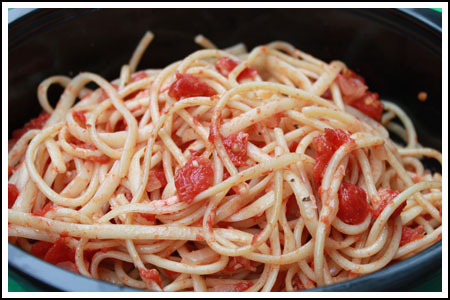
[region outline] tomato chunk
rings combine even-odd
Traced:
[[[53,209],[53,207],[52,203],[49,203],[44,206],[44,207],[39,209],[32,213],[33,215],[38,216],[45,216],[45,214],[49,211]]]
[[[354,142],[354,140],[350,138],[349,134],[343,130],[339,129],[330,129],[326,128],[324,133],[314,138],[313,142],[316,152],[315,162],[314,169],[314,180],[317,186],[320,186],[324,173],[329,161],[337,149],[345,143]]]
[[[223,75],[227,78],[228,76],[240,62],[235,61],[227,57],[222,57],[216,62],[215,66],[218,71]],[[251,67],[247,67],[249,68],[246,68],[238,75],[237,80],[239,82],[244,79],[252,79],[258,74],[257,69]]]
[[[48,251],[54,244],[49,242],[41,241],[36,241],[32,246],[30,252],[33,255],[42,259],[44,259],[45,256]]]
[[[379,99],[378,93],[374,93],[366,91],[362,97],[355,100],[351,103],[351,105],[366,115],[379,122],[381,121],[381,118],[384,107],[383,103]]]
[[[14,204],[16,200],[19,195],[19,191],[16,186],[17,185],[12,184],[8,184],[8,206],[9,210]]]
[[[148,213],[141,213],[140,215],[148,221],[150,222],[154,222],[156,219],[156,215]]]
[[[141,268],[139,271],[142,278],[146,280],[151,280],[158,284],[161,288],[162,286],[162,281],[159,272],[155,269],[148,270],[146,269]]]
[[[336,79],[337,83],[340,88],[344,102],[347,104],[349,104],[354,100],[362,97],[367,89],[367,87],[365,83],[365,79],[361,76],[356,74],[356,73],[349,69],[344,69],[341,75],[339,73]]]
[[[196,195],[197,195],[211,186],[213,182],[214,176],[213,169],[210,160],[203,156],[197,157],[193,156],[185,165],[176,172],[175,179],[175,184],[177,191],[177,193],[181,201],[184,201],[188,203],[192,202]]]
[[[184,98],[200,96],[205,96],[209,97],[215,95],[216,91],[207,84],[201,81],[192,75],[176,73],[176,79],[169,88],[168,95],[178,100]]]
[[[42,112],[39,116],[31,120],[27,123],[25,125],[23,128],[14,130],[12,134],[13,139],[18,139],[24,135],[24,134],[30,130],[35,129],[42,129],[49,118],[50,116],[51,115],[45,112]]]
[[[67,261],[74,262],[75,262],[75,251],[67,246],[65,245],[64,240],[63,238],[59,238],[56,243],[52,245],[52,246],[47,252],[44,257],[44,260],[48,262],[56,265],[56,264]]]
[[[167,181],[164,172],[165,171],[161,168],[155,168],[149,171],[149,177],[147,185],[147,191],[150,192],[164,187],[167,185]]]
[[[402,228],[402,234],[400,244],[400,246],[402,246],[409,243],[422,238],[424,237],[423,228],[423,226],[419,226],[415,229],[410,228],[405,226],[405,227]]]
[[[344,103],[349,104],[368,116],[379,122],[381,121],[381,115],[383,111],[383,105],[381,101],[379,101],[379,96],[377,93],[373,93],[367,90],[368,88],[363,77],[348,69],[344,69],[343,73],[338,75],[336,80],[341,90]]]
[[[367,196],[365,191],[361,188],[355,185],[349,183],[343,182],[340,187],[338,192],[339,200],[339,209],[337,215],[342,221],[348,224],[354,225],[361,224],[365,220],[368,215],[370,211],[370,207],[367,201]]]
[[[74,119],[81,127],[86,128],[86,118],[83,112],[81,111],[74,111],[73,110],[72,115]]]
[[[380,215],[387,205],[396,197],[400,194],[400,192],[395,190],[387,189],[383,188],[378,191],[378,192],[381,202],[378,206],[373,212],[373,217],[376,218]],[[401,213],[403,209],[406,205],[406,201],[404,201],[393,213],[390,217],[394,218],[398,217]]]
[[[230,135],[223,139],[223,143],[226,150],[231,160],[236,167],[243,166],[247,165],[245,161],[247,157],[247,148],[249,136],[247,133],[240,132]]]

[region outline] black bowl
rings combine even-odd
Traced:
[[[48,76],[62,74],[72,76],[81,71],[95,72],[111,80],[118,77],[121,65],[127,62],[139,40],[146,30],[152,30],[156,36],[140,63],[140,68],[163,67],[186,56],[199,48],[193,41],[194,36],[201,32],[220,47],[227,47],[243,41],[249,48],[275,40],[283,40],[326,61],[337,59],[343,61],[352,69],[364,76],[371,90],[379,93],[382,98],[394,101],[402,107],[413,120],[421,143],[441,150],[442,138],[442,51],[441,14],[425,9],[180,9],[38,9],[25,11],[12,11],[18,16],[9,21],[8,120],[9,133],[37,115],[41,110],[36,97],[36,90],[39,83]],[[424,280],[442,265],[442,243],[439,242],[415,256],[374,273],[350,281],[315,289],[310,291],[398,291]],[[28,254],[13,245],[8,246],[8,258],[10,275],[36,290],[85,291],[137,291],[84,277],[58,268]],[[53,86],[49,92],[49,98],[55,103],[61,90]],[[429,96],[426,102],[417,101],[417,93],[425,90]],[[440,169],[431,162],[429,167]]]

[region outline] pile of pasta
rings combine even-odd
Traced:
[[[166,291],[292,291],[333,284],[374,272],[417,253],[440,240],[442,228],[442,177],[424,168],[420,158],[431,157],[441,162],[441,152],[420,145],[412,122],[395,103],[379,100],[378,94],[371,92],[364,79],[338,61],[326,63],[283,42],[277,41],[248,51],[243,43],[220,51],[211,41],[200,35],[194,40],[204,48],[162,69],[137,70],[138,63],[154,36],[147,31],[128,63],[121,68],[120,78],[111,82],[93,73],[81,73],[75,77],[53,76],[41,82],[37,94],[43,113],[12,134],[9,145],[8,226],[9,241],[45,261],[85,276],[139,289]],[[65,89],[54,109],[49,103],[46,90],[53,84],[61,85]],[[94,90],[85,87],[90,83],[99,86]],[[389,131],[399,137],[395,143],[391,138]]]

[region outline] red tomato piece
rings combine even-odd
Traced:
[[[387,189],[383,188],[378,191],[379,196],[381,201],[377,208],[373,211],[373,217],[376,218],[380,215],[387,205],[396,197],[400,194],[400,192],[395,190]],[[400,215],[403,209],[406,205],[406,201],[405,201],[392,213],[391,217],[395,218]]]
[[[17,185],[12,184],[8,184],[8,206],[9,210],[14,204],[16,200],[19,195],[19,191],[16,186]]]
[[[354,225],[361,224],[366,218],[370,212],[370,208],[369,204],[366,199],[367,197],[366,192],[361,188],[355,185],[346,182],[342,182],[338,192],[339,200],[339,209],[337,215],[342,221],[348,224]]]
[[[176,172],[175,179],[175,184],[177,191],[177,193],[181,201],[184,201],[188,203],[192,202],[196,195],[197,195],[211,186],[213,182],[214,176],[212,165],[209,159],[203,156],[197,157],[193,156],[185,165]]]
[[[161,288],[162,286],[162,281],[159,272],[155,269],[148,270],[146,269],[141,268],[139,271],[142,278],[146,280],[151,280],[158,284]]]
[[[351,103],[355,99],[362,97],[367,89],[367,87],[365,83],[365,79],[361,76],[356,74],[356,73],[349,69],[344,69],[342,74],[338,74],[337,79],[336,78],[337,83],[340,88],[344,102],[347,104]]]
[[[413,229],[405,226],[405,227],[402,228],[402,234],[400,244],[400,246],[402,246],[409,243],[422,238],[424,237],[423,228],[423,226],[418,226],[417,228]]]
[[[354,140],[350,138],[349,134],[343,130],[339,129],[330,129],[326,128],[324,133],[314,138],[313,142],[316,152],[315,162],[314,169],[314,179],[317,186],[320,186],[324,173],[329,161],[337,149],[344,144],[351,142],[354,142]]]
[[[164,170],[161,168],[155,168],[151,170],[150,169],[149,176],[147,186],[147,191],[150,192],[164,187],[167,185],[167,181],[165,177]]]
[[[327,89],[320,97],[328,100],[332,100],[332,94],[330,90],[331,89]]]
[[[191,97],[202,96],[210,97],[216,94],[216,91],[207,84],[201,81],[192,75],[176,73],[176,79],[169,88],[168,95],[178,100],[185,98]]]
[[[154,222],[156,220],[156,216],[154,214],[144,213],[139,214],[148,221],[150,222]]]
[[[86,118],[83,112],[81,111],[74,111],[73,110],[72,115],[74,119],[81,127],[86,128]]]
[[[230,135],[223,139],[223,143],[226,150],[231,160],[236,167],[243,166],[247,165],[245,161],[247,157],[247,148],[249,136],[247,133],[240,132]]]
[[[35,216],[45,216],[45,215],[48,211],[52,210],[53,206],[52,203],[47,203],[44,207],[39,209],[32,213]]]
[[[225,268],[222,272],[226,274],[230,274],[242,269],[244,269],[252,272],[256,272],[256,267],[252,266],[252,261],[241,256],[236,256],[238,257],[232,257]]]
[[[12,132],[12,136],[14,139],[18,139],[31,129],[42,129],[49,118],[50,116],[51,115],[45,112],[42,112],[39,116],[31,120],[27,123],[26,123],[22,129],[17,129]]]
[[[228,77],[228,76],[240,62],[237,62],[227,57],[222,57],[216,62],[215,66],[216,68],[223,76]],[[252,79],[258,74],[257,69],[251,67],[247,67],[249,68],[246,68],[238,75],[237,80],[239,82],[244,79]]]
[[[71,262],[75,262],[75,251],[67,246],[65,245],[63,237],[57,240],[57,241],[48,251],[45,255],[44,260],[55,265],[61,262],[69,261]]]
[[[374,93],[366,91],[363,96],[353,101],[351,105],[366,115],[379,122],[381,121],[381,118],[384,107],[383,103],[379,99],[378,93]]]
[[[41,241],[36,241],[32,246],[30,252],[33,255],[42,259],[44,259],[44,258],[48,251],[54,244],[49,242]]]
[[[141,80],[148,77],[147,73],[144,71],[140,71],[138,72],[137,72],[131,75],[130,82],[131,83]]]

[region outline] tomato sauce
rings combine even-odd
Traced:
[[[381,118],[384,107],[382,102],[380,100],[379,102],[379,97],[378,93],[374,93],[367,91],[366,91],[364,95],[362,97],[355,100],[351,103],[351,105],[366,115],[379,122],[381,121]]]
[[[45,216],[45,214],[49,211],[53,209],[53,207],[52,203],[47,203],[44,207],[39,209],[32,213],[35,216],[41,216],[41,217]]]
[[[147,191],[150,192],[158,189],[163,188],[167,185],[167,181],[164,172],[165,171],[161,168],[155,168],[151,170],[150,169],[149,176],[147,186]]]
[[[350,138],[349,134],[343,130],[339,129],[330,129],[326,128],[324,133],[314,138],[313,142],[316,152],[315,162],[314,169],[314,180],[317,186],[320,186],[324,173],[329,161],[338,148],[344,144],[351,142],[354,142],[354,140]]]
[[[197,195],[202,192],[208,188],[213,184],[214,174],[212,166],[210,160],[203,156],[198,157],[194,155],[185,165],[176,172],[175,179],[175,184],[177,191],[178,196],[180,200],[189,203],[191,203],[195,197]]]
[[[361,224],[367,217],[369,215],[370,209],[369,203],[367,201],[367,196],[365,191],[361,188],[357,186],[350,183],[342,182],[338,192],[339,202],[339,209],[337,215],[342,221],[348,224],[354,225]]]
[[[81,111],[74,111],[73,110],[72,115],[74,119],[82,128],[86,128],[86,119],[85,114]]]
[[[59,238],[54,244],[49,242],[39,241],[33,244],[30,252],[34,255],[43,259],[46,261],[55,265],[59,263],[68,261],[74,263],[75,261],[75,251],[67,246],[66,246],[64,242],[64,238]]]
[[[201,81],[192,75],[176,73],[176,79],[169,88],[168,95],[178,100],[191,97],[202,96],[210,97],[216,94],[216,91],[207,84]]]

